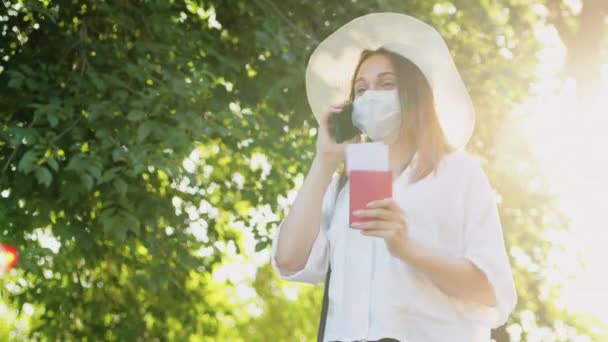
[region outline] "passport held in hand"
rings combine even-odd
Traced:
[[[346,164],[349,177],[350,187],[350,192],[349,225],[355,222],[361,222],[370,220],[370,218],[360,217],[354,216],[352,213],[357,210],[366,208],[367,204],[371,201],[392,197],[392,173],[389,168],[389,158],[388,145],[382,142],[371,142],[369,143],[350,144],[346,146]]]

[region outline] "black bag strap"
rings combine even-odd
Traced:
[[[324,292],[322,306],[320,319],[318,332],[317,337],[317,342],[323,342],[326,324],[327,319],[328,301],[328,295],[329,285],[331,277],[331,266],[329,266],[327,271],[326,278],[324,285]]]
[[[324,293],[322,302],[322,306],[319,325],[317,337],[317,342],[323,342],[325,331],[326,324],[327,320],[328,302],[328,294],[331,277],[331,265],[329,265],[324,284]],[[334,200],[334,206],[333,211],[335,214],[335,207],[337,199],[341,190],[339,185],[340,181],[336,189]]]

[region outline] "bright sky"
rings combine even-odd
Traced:
[[[541,164],[552,191],[557,197],[559,207],[572,221],[572,234],[562,237],[568,247],[566,253],[553,256],[563,268],[561,273],[577,272],[576,278],[566,281],[564,296],[560,302],[573,310],[596,313],[604,323],[608,324],[608,274],[605,263],[608,259],[608,234],[605,213],[608,213],[608,153],[604,150],[608,145],[606,130],[608,126],[608,98],[597,97],[582,104],[575,95],[576,81],[569,79],[560,79],[558,74],[564,63],[566,51],[555,30],[551,28],[538,29],[538,37],[545,47],[540,55],[542,63],[537,70],[542,79],[535,87],[535,94],[530,101],[515,109],[513,117],[525,118],[519,123],[531,147],[531,153]],[[599,94],[608,94],[608,60],[601,68],[602,84]],[[578,269],[574,260],[579,252],[586,265],[584,269]]]

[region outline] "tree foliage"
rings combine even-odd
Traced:
[[[242,255],[246,260],[269,251],[270,235],[286,208],[290,190],[298,186],[313,157],[316,123],[306,103],[303,79],[307,58],[322,38],[352,18],[373,11],[396,11],[411,14],[436,26],[445,37],[473,97],[478,113],[477,128],[469,148],[484,160],[484,166],[502,199],[501,214],[521,299],[509,323],[494,333],[498,341],[509,341],[508,329],[522,328],[522,340],[546,330],[558,331],[560,321],[592,336],[591,319],[569,316],[552,303],[558,289],[547,285],[542,269],[552,268],[547,256],[556,246],[544,238],[543,231],[568,225],[555,209],[544,187],[531,188],[526,181],[540,179],[534,165],[501,152],[497,134],[513,105],[526,99],[538,47],[532,31],[540,19],[533,10],[534,1],[425,1],[367,0],[332,2],[315,0],[271,1],[56,1],[10,0],[4,3],[6,14],[0,16],[4,39],[0,40],[0,223],[0,239],[21,248],[20,268],[2,278],[1,298],[18,311],[29,303],[37,309],[30,327],[31,338],[46,340],[218,340],[311,340],[317,329],[321,287],[296,286],[300,295],[295,302],[283,295],[285,286],[265,265],[248,285],[257,292],[253,300],[262,313],[250,314],[234,296],[239,285],[219,281],[212,276],[231,256]]]

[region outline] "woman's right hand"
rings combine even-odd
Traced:
[[[353,137],[351,140],[344,141],[343,143],[337,143],[330,134],[329,127],[329,119],[333,114],[338,113],[350,102],[347,101],[331,107],[323,113],[321,115],[319,119],[319,127],[316,146],[316,158],[320,159],[321,162],[329,167],[334,171],[340,163],[344,160],[345,150],[346,145],[350,143],[354,143],[358,141],[358,136]]]

